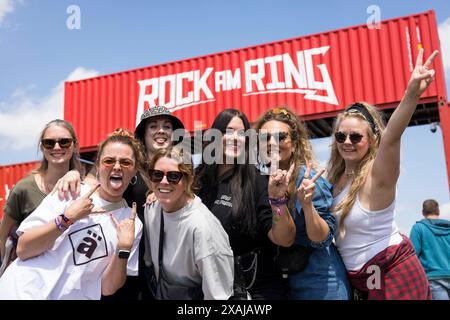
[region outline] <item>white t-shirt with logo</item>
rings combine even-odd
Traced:
[[[100,214],[92,214],[76,222],[57,238],[52,248],[35,257],[23,261],[18,258],[8,267],[0,280],[0,299],[48,299],[52,300],[69,299],[101,299],[101,280],[103,274],[116,251],[118,242],[116,228],[110,216],[111,213],[119,222],[131,216],[131,210],[123,199],[124,205],[118,209]],[[46,197],[38,208],[22,222],[17,231],[19,236],[31,228],[44,225],[53,220],[69,206],[74,200],[59,200],[58,195],[54,194]],[[139,219],[135,219],[135,239],[127,266],[127,275],[138,275],[138,257],[139,243],[142,233],[142,223]],[[91,196],[95,207],[100,207],[112,204],[100,198],[96,193]],[[83,184],[81,194],[87,193],[90,189]]]

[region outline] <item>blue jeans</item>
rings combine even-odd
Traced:
[[[446,278],[448,279],[434,279],[428,280],[430,287],[432,295],[433,300],[450,300],[450,278]]]
[[[306,268],[302,272],[289,276],[290,299],[303,300],[349,300],[351,297],[351,289],[346,270],[341,258],[333,242],[329,247],[313,250],[310,257]]]

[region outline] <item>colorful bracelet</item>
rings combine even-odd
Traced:
[[[66,229],[72,225],[73,224],[73,220],[72,222],[68,217],[66,217],[64,213],[59,215],[61,218],[61,222],[64,226],[65,228],[66,226]]]
[[[281,197],[283,198],[269,198],[269,204],[276,207],[276,211],[275,212],[278,217],[282,217],[281,206],[287,204],[289,199],[285,196]]]
[[[59,231],[63,232],[68,229],[67,228],[67,227],[63,225],[61,221],[60,216],[57,216],[54,221],[56,226]]]

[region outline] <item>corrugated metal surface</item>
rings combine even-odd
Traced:
[[[39,161],[35,162],[30,162],[11,165],[4,166],[0,166],[0,182],[1,186],[0,195],[0,218],[4,217],[3,216],[3,207],[6,201],[9,192],[15,184],[18,181],[24,177],[39,165]]]
[[[380,29],[370,29],[365,25],[348,28],[180,61],[112,74],[74,82],[67,82],[65,86],[65,119],[73,123],[79,137],[81,148],[94,146],[110,132],[118,126],[134,129],[137,117],[147,108],[160,104],[168,106],[184,123],[189,130],[209,127],[218,112],[227,107],[236,107],[246,113],[251,121],[256,120],[263,111],[274,106],[284,104],[289,106],[307,119],[316,119],[331,115],[353,101],[364,100],[374,104],[394,106],[403,95],[419,45],[424,47],[426,56],[439,47],[439,43],[434,12],[429,12],[383,21]],[[446,101],[446,96],[441,57],[433,63],[437,73],[436,80],[422,97],[424,102]]]

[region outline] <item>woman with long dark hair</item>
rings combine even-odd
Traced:
[[[211,127],[221,137],[221,141],[215,141],[214,162],[205,160],[207,150],[205,145],[202,164],[197,168],[196,190],[198,195],[206,205],[221,222],[230,239],[230,243],[235,259],[235,273],[236,281],[248,289],[252,299],[281,299],[285,297],[285,287],[280,274],[276,271],[273,261],[276,245],[285,246],[291,245],[294,239],[295,227],[292,218],[286,215],[274,220],[267,193],[268,180],[266,176],[261,174],[254,165],[250,163],[250,141],[248,133],[250,128],[249,120],[241,111],[234,109],[227,109],[218,114]]]

